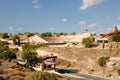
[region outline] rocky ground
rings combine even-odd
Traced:
[[[107,49],[100,49],[90,48],[92,49],[86,48],[72,48],[74,47],[69,48],[65,47],[67,48],[59,48],[61,47],[55,48],[55,47],[53,48],[43,48],[40,50],[44,50],[52,53],[53,54],[57,54],[58,56],[58,58],[62,56],[64,60],[63,62],[60,62],[63,64],[59,65],[59,66],[63,68],[68,68],[77,69],[81,72],[84,72],[85,73],[94,75],[108,78],[115,80],[119,80],[120,78],[118,75],[117,70],[120,69],[120,66],[115,66],[113,65],[112,67],[106,66],[108,67],[102,67],[98,65],[98,60],[99,58],[104,56],[109,57],[120,57],[120,49],[115,49],[111,50]],[[66,61],[68,61],[68,62],[65,63],[65,62]]]
[[[8,62],[10,61],[0,60],[0,80],[24,80],[28,78],[26,77],[29,77],[31,71],[30,71],[19,65],[17,65],[14,61]]]
[[[71,69],[76,69],[81,72],[94,75],[98,76],[105,77],[109,78],[113,80],[120,80],[120,78],[117,73],[117,70],[120,69],[120,66],[116,66],[110,67],[109,66],[105,67],[100,67],[97,62],[99,58],[104,56],[111,57],[120,57],[120,49],[115,49],[111,50],[107,49],[98,49],[90,48],[92,49],[86,48],[77,48],[71,47],[67,48],[67,47],[62,48],[58,47],[57,48],[53,47],[50,47],[46,48],[40,48],[40,50],[43,50],[49,52],[53,54],[57,54],[59,58],[60,55],[60,58],[63,58],[61,59],[57,59],[57,60],[59,64],[57,66],[58,68]],[[35,72],[33,71],[31,71],[22,67],[21,66],[16,64],[16,63],[13,62],[15,61],[10,62],[8,61],[0,60],[0,80],[27,80],[31,73]]]
[[[0,60],[0,80],[30,80],[31,76],[37,71],[31,70],[29,69],[17,64],[14,60],[10,62],[11,61],[4,60]],[[55,76],[59,79],[57,80],[68,80],[64,78],[59,76]],[[36,78],[35,80],[37,80]]]

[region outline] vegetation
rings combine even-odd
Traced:
[[[87,38],[83,38],[82,43],[83,44],[84,44],[86,48],[91,48],[92,46],[92,42],[90,38],[91,37]]]
[[[9,38],[9,37],[8,33],[2,33],[1,36],[3,39],[8,38]]]
[[[6,45],[4,45],[0,47],[0,53],[1,53],[9,49],[10,48]]]
[[[22,54],[22,58],[27,60],[26,68],[27,67],[31,66],[31,67],[38,63],[39,62],[41,61],[37,58],[37,53],[34,51],[37,47],[38,49],[38,45],[36,48],[36,45],[35,45],[26,44],[22,46],[23,51]]]
[[[0,58],[2,59],[11,61],[12,59],[16,59],[16,54],[9,49],[9,48],[4,42],[0,41]]]
[[[68,33],[64,33],[62,32],[58,34],[66,36],[67,34]]]
[[[13,50],[12,48],[12,52],[16,53],[20,50],[18,48],[14,48]]]
[[[30,77],[30,79],[28,80],[58,80],[55,76],[55,75],[45,72],[34,72]]]
[[[120,69],[118,69],[117,72],[120,77]]]
[[[27,60],[26,68],[27,67],[31,67],[35,66],[35,63],[36,65],[39,61],[37,57],[36,58],[37,53],[29,50],[26,50],[22,52],[22,58]]]
[[[16,59],[16,57],[15,53],[11,52],[13,51],[7,50],[5,51],[0,54],[0,58],[2,59],[11,61],[12,59]]]
[[[109,39],[111,41],[120,42],[120,36],[119,31],[117,27],[118,26],[115,26],[114,33]]]
[[[109,47],[110,49],[111,51],[113,47],[112,42]]]
[[[103,67],[106,66],[106,63],[109,59],[109,57],[100,57],[98,60],[98,64]]]
[[[34,36],[36,34],[28,32],[27,32],[23,33],[28,37]]]
[[[20,39],[16,34],[13,39],[13,43],[16,45],[20,46]]]
[[[70,35],[77,35],[75,34],[77,33],[74,32],[70,33]]]
[[[41,33],[41,35],[39,36],[44,37],[52,37],[53,36],[51,32],[44,32],[46,33]]]

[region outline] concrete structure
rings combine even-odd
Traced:
[[[55,69],[56,67],[57,62],[56,61],[57,56],[37,56],[38,59],[39,57],[42,61],[42,63],[40,63],[35,67],[33,67],[34,70],[39,71],[44,71],[44,69]]]

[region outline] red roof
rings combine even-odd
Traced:
[[[114,34],[114,32],[110,32],[108,33],[100,34],[100,36],[105,37],[112,36],[110,35]],[[120,33],[120,30],[119,31]]]

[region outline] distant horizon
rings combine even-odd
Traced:
[[[0,33],[5,32],[9,33],[13,33],[36,32],[42,33],[45,32],[64,32],[68,33],[75,32],[78,34],[84,32],[87,28],[88,32],[99,34],[102,33],[110,32],[113,31],[115,26],[117,26],[119,30],[120,28],[120,11],[119,6],[120,0],[78,0],[72,1],[74,0],[28,0],[30,1],[24,0],[0,0]]]

